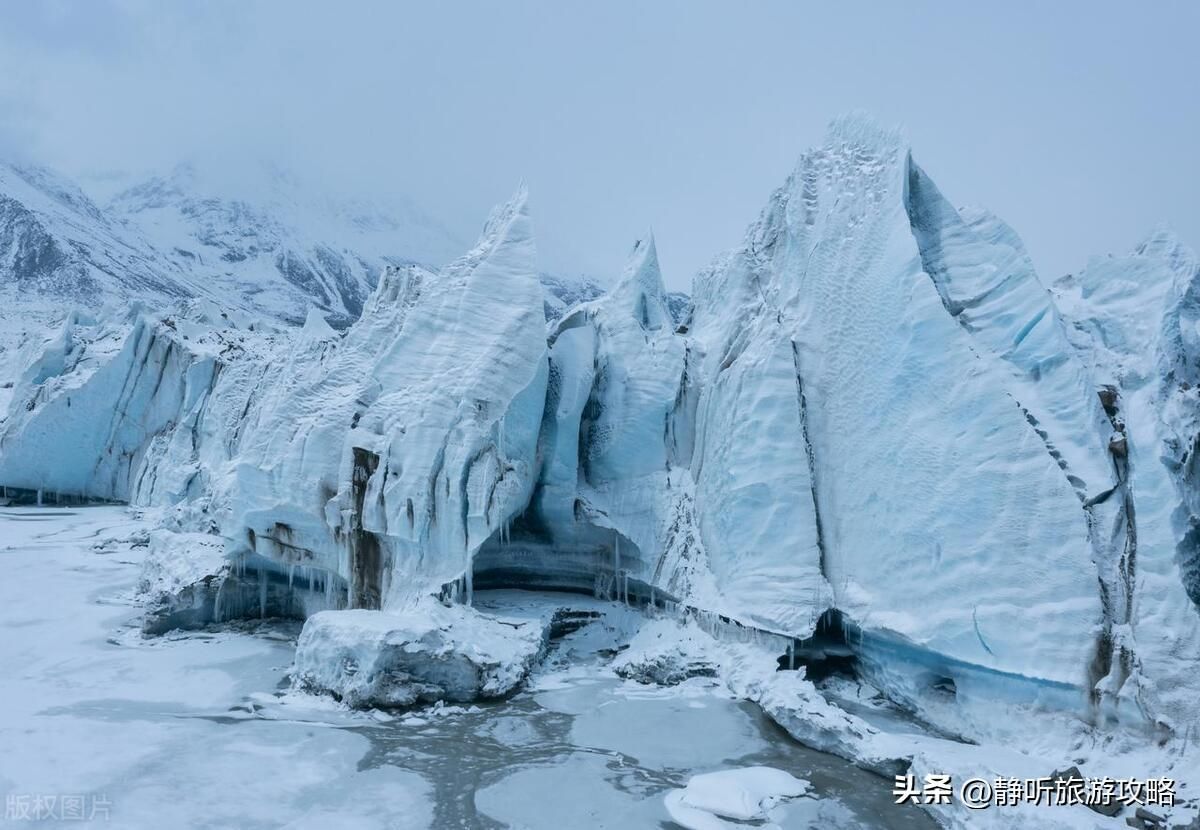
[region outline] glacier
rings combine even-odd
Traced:
[[[1079,273],[1045,285],[1015,231],[988,211],[953,206],[914,159],[904,137],[859,115],[836,119],[822,145],[805,153],[738,246],[698,274],[688,301],[666,292],[652,232],[635,242],[623,272],[607,292],[568,286],[539,272],[528,196],[523,188],[493,212],[473,249],[440,268],[414,261],[382,265],[380,277],[324,286],[303,316],[231,304],[185,287],[119,311],[73,311],[7,350],[0,367],[12,380],[0,426],[0,483],[11,500],[125,502],[158,517],[143,587],[158,603],[146,632],[270,615],[306,620],[295,658],[300,682],[365,707],[503,695],[518,687],[547,644],[546,626],[470,610],[479,593],[508,589],[576,592],[641,608],[648,620],[616,671],[660,683],[719,675],[801,740],[881,772],[965,759],[930,739],[904,742],[837,705],[837,684],[821,685],[819,663],[831,656],[939,735],[971,741],[1039,741],[995,721],[996,706],[1052,720],[1056,736],[1118,735],[1184,748],[1200,719],[1200,335],[1200,260],[1167,231],[1156,231],[1130,255],[1094,259]],[[122,197],[148,206],[179,194],[162,183]]]

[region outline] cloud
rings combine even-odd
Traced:
[[[1200,211],[1193,194],[1200,170],[1194,139],[1200,120],[1193,85],[1200,63],[1187,38],[1200,22],[1200,7],[1098,10],[1094,5],[1065,3],[1042,9],[927,6],[919,13],[889,3],[865,10],[762,0],[753,4],[616,0],[603,4],[457,2],[444,4],[257,2],[162,3],[151,0],[9,3],[0,10],[0,152],[39,160],[77,176],[168,169],[186,158],[232,172],[249,159],[270,159],[341,195],[407,194],[467,238],[520,178],[528,181],[544,266],[558,271],[616,275],[631,239],[653,224],[668,284],[685,288],[693,272],[740,235],[803,148],[820,141],[826,121],[843,111],[864,107],[886,122],[904,122],[922,163],[954,199],[990,206],[1018,229],[1047,277],[1076,266],[1090,252],[1126,247],[1163,218],[1200,243]]]

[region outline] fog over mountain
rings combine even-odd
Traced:
[[[1040,272],[1055,276],[1079,270],[1091,253],[1127,251],[1147,228],[1166,221],[1188,243],[1200,246],[1200,211],[1193,193],[1199,177],[1193,34],[1200,26],[1195,4],[1058,3],[1039,6],[886,5],[864,10],[836,4],[607,3],[584,7],[532,2],[459,4],[165,3],[134,0],[13,4],[0,15],[0,155],[19,154],[80,181],[114,171],[143,179],[191,159],[217,168],[265,158],[306,175],[338,198],[408,197],[463,239],[475,238],[481,216],[524,178],[539,216],[541,267],[563,275],[614,275],[621,270],[626,241],[654,227],[668,287],[683,291],[715,252],[738,244],[746,220],[830,119],[855,108],[904,127],[951,199],[995,209],[1021,233]]]

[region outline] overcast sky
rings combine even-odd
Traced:
[[[473,238],[492,204],[505,199],[523,178],[529,186],[544,268],[609,277],[618,270],[634,237],[652,225],[668,284],[681,289],[716,252],[734,245],[804,148],[818,143],[831,117],[858,108],[905,129],[918,160],[953,202],[990,207],[1017,228],[1046,278],[1079,268],[1091,254],[1127,250],[1160,222],[1200,247],[1200,3],[592,2],[352,3],[45,0],[0,6],[0,152],[55,166],[72,175],[169,167],[193,156],[219,162],[269,156],[343,193],[405,193],[467,238]]]

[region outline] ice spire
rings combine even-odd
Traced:
[[[300,339],[307,342],[326,341],[336,339],[337,334],[324,317],[315,307],[310,307],[307,314],[306,320],[301,330]]]
[[[655,242],[652,229],[635,242],[621,277],[612,292],[615,307],[629,310],[644,330],[657,330],[671,322],[670,314],[665,302],[665,289],[658,261]]]

